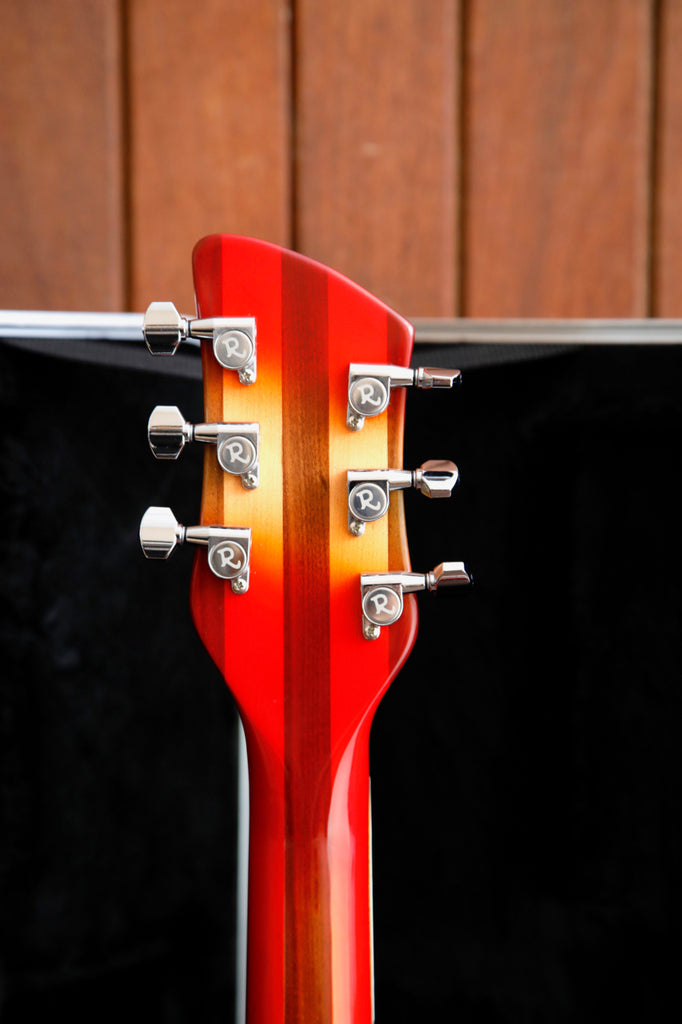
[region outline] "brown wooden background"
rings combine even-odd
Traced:
[[[408,316],[682,316],[677,282],[682,264],[682,0],[217,0],[3,0],[0,10],[0,307],[143,309],[150,300],[167,297],[191,313],[190,250],[200,235],[216,231],[252,234],[296,248],[347,273]]]

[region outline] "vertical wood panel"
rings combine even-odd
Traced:
[[[465,71],[466,116],[464,313],[471,316],[641,316],[647,313],[652,27],[652,5],[646,0],[544,0],[469,0],[467,17]]]
[[[456,303],[457,195],[457,146],[456,113],[459,69],[459,0],[405,0],[398,4],[389,0],[301,0],[296,9],[297,137],[296,237],[298,249],[340,270],[406,315],[453,315]]]
[[[193,311],[190,256],[193,245],[204,235],[219,232],[252,235],[285,245],[289,243],[290,165],[289,140],[289,17],[287,0],[209,0],[198,5],[182,0],[128,0],[131,141],[131,293],[134,307],[144,308],[151,299],[166,296],[185,310]]]
[[[0,306],[26,308],[119,309],[123,303],[120,96],[120,26],[117,0],[73,0],[69,4],[40,0],[3,0],[0,41]]]
[[[682,19],[682,0],[662,0],[660,7],[658,100],[657,122],[658,128],[655,192],[654,307],[654,315],[664,317],[682,317]]]

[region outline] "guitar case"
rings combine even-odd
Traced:
[[[420,572],[445,559],[465,559],[475,587],[420,600],[420,631],[415,649],[378,710],[372,741],[376,1011],[378,1021],[599,1022],[627,1013],[641,1020],[673,1019],[682,1009],[677,979],[681,833],[679,449],[682,358],[678,348],[579,348],[506,361],[418,351],[420,364],[469,360],[458,395],[408,395],[405,466],[433,458],[454,458],[462,483],[447,503],[405,498],[412,563]],[[171,505],[182,523],[195,522],[201,490],[201,458],[189,451],[169,466],[150,457],[145,424],[154,404],[177,404],[191,422],[203,419],[200,382],[161,369],[88,363],[5,347],[0,353],[2,523],[2,652],[0,738],[2,935],[0,1015],[5,1024],[34,1021],[48,1013],[101,1024],[128,1016],[165,1024],[230,1021],[234,999],[238,733],[233,701],[191,626],[188,604],[191,552],[180,550],[168,564],[143,560],[136,532],[147,505]]]

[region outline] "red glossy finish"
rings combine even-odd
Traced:
[[[353,434],[345,426],[349,362],[409,364],[413,334],[409,325],[360,288],[325,267],[268,243],[228,236],[212,236],[197,244],[193,258],[199,316],[256,316],[258,381],[248,388],[218,366],[207,342],[203,354],[207,421],[258,421],[261,425],[261,486],[251,493],[219,471],[214,452],[206,451],[201,523],[252,527],[251,583],[248,593],[239,596],[209,571],[204,551],[197,552],[190,599],[198,631],[236,698],[247,736],[251,814],[250,837],[247,1024],[370,1024],[372,1018],[368,740],[371,721],[378,702],[408,654],[416,633],[416,604],[409,596],[401,619],[372,642],[362,638],[359,572],[409,568],[401,500],[398,494],[385,521],[369,525],[364,538],[351,538],[346,527],[345,470],[401,466],[404,391],[394,393],[388,412]]]

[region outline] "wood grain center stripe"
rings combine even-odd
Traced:
[[[311,263],[303,267],[285,252],[282,263],[283,483],[285,606],[285,825],[286,831],[285,876],[286,893],[285,1024],[306,1024],[331,1020],[329,889],[326,837],[330,795],[329,497],[327,484],[315,468],[327,465],[329,440],[328,421],[327,279],[324,270]]]

